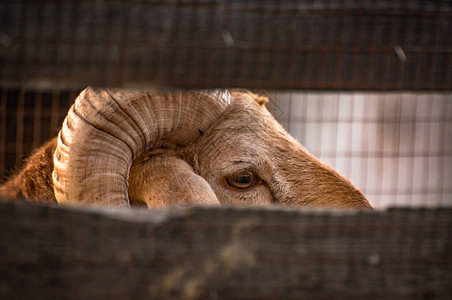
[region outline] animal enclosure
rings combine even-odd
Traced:
[[[236,209],[180,210],[173,212],[136,212],[138,219],[116,212],[50,208],[7,202],[0,203],[0,244],[6,255],[2,259],[0,287],[0,296],[11,296],[20,291],[29,296],[33,290],[46,288],[47,297],[71,297],[68,291],[82,297],[96,297],[96,287],[103,296],[170,298],[174,296],[202,299],[276,298],[297,299],[304,296],[315,298],[450,298],[452,251],[449,239],[452,222],[452,1],[217,1],[68,1],[2,1],[0,7],[0,182],[17,169],[31,152],[58,132],[70,106],[81,90],[88,86],[159,89],[247,88],[268,96],[271,101],[266,105],[278,121],[309,151],[350,179],[368,198],[375,208],[400,207],[386,211],[341,214],[333,211]],[[122,277],[109,275],[109,265],[117,274],[130,268],[143,275],[143,279],[129,271],[130,285],[120,285]],[[109,251],[106,244],[116,250],[103,261],[87,255],[91,248],[100,257]],[[194,265],[182,263],[180,255],[192,257]],[[93,275],[91,283],[80,279],[91,270]],[[71,278],[66,272],[72,267],[79,271]],[[20,282],[31,279],[33,285],[25,288]],[[275,239],[266,238],[270,229]],[[211,247],[214,255],[204,255]],[[117,288],[108,291],[107,284]],[[161,275],[166,281],[156,280]]]
[[[355,92],[333,91],[323,92],[291,91],[260,91],[269,96],[270,101],[267,105],[277,120],[312,153],[347,177],[368,196],[375,208],[385,208],[391,206],[447,206],[452,204],[452,103],[452,94],[445,92]],[[51,137],[56,136],[61,127],[62,122],[79,91],[68,89],[58,90],[22,88],[3,88],[0,104],[2,108],[1,119],[0,168],[3,180],[16,169],[21,166],[24,158]]]

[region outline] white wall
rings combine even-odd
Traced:
[[[339,93],[297,92],[280,93],[266,92],[271,100],[268,106],[275,116],[292,135],[312,153],[347,177],[364,192],[376,209],[394,205],[411,206],[437,206],[452,205],[452,93],[376,93],[345,92]]]

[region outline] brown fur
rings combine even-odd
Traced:
[[[56,204],[53,188],[52,171],[53,173],[53,157],[57,144],[57,138],[54,138],[38,149],[33,155],[31,155],[27,160],[23,169],[0,187],[0,198],[13,199],[25,199],[29,201],[38,202],[48,204]]]

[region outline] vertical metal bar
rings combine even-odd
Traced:
[[[308,93],[304,92],[302,96],[303,96],[302,101],[303,107],[302,112],[303,110],[303,113],[301,121],[305,128],[304,132],[302,129],[300,132],[302,135],[300,138],[300,142],[302,142],[304,144],[306,141],[306,129],[308,113]]]
[[[323,144],[322,136],[324,124],[324,118],[323,118],[325,102],[325,92],[321,92],[318,100],[320,104],[320,110],[319,108],[320,115],[319,115],[317,120],[316,121],[316,125],[318,125],[319,131],[317,137],[319,140],[318,147],[318,154],[322,159],[323,150],[322,152]]]
[[[347,157],[349,168],[350,177],[359,179],[359,184],[364,193],[372,191],[367,185],[367,176],[368,178],[367,166],[369,162],[368,158],[369,154],[368,150],[369,141],[368,136],[371,135],[369,131],[372,126],[369,126],[370,116],[370,112],[369,105],[362,105],[362,117],[357,119],[357,110],[360,106],[357,105],[357,99],[362,98],[361,102],[366,102],[371,100],[369,95],[363,95],[355,92],[351,95],[350,110],[350,124],[349,128],[350,132],[350,141],[348,153],[351,153]],[[354,149],[361,149],[358,155],[361,159],[361,168],[360,170],[353,167],[355,155],[352,155]],[[356,129],[362,127],[358,134],[361,130],[361,137],[357,137]],[[353,145],[358,145],[358,140],[362,140],[360,148]],[[370,199],[371,203],[375,204],[374,199]]]
[[[339,156],[338,149],[338,144],[337,139],[338,133],[339,119],[339,115],[340,95],[341,94],[337,93],[332,94],[335,96],[336,107],[335,116],[333,121],[334,123],[334,127],[333,136],[335,137],[334,139],[334,143],[332,147],[332,150],[333,148],[335,152],[333,157],[331,160],[333,166],[336,166],[337,164],[337,157]]]
[[[69,96],[67,100],[67,106],[70,107],[74,103],[76,98],[77,98],[79,91],[71,90],[69,94]]]
[[[51,121],[50,119],[51,132],[52,136],[57,133],[59,128],[60,124],[58,124],[59,118],[59,105],[60,91],[58,90],[54,90],[53,92],[52,90],[51,109]]]
[[[430,170],[431,148],[430,142],[432,118],[433,108],[433,97],[430,95],[427,108],[425,112],[426,116],[425,122],[423,123],[425,131],[425,135],[423,139],[424,144],[422,148],[426,149],[427,152],[422,154],[423,158],[422,173],[424,176],[425,188],[421,188],[419,192],[427,199],[423,199],[423,204],[427,204],[426,201],[430,200],[428,196],[429,196],[429,192],[430,188],[428,187],[430,175]]]
[[[308,115],[310,111],[310,101],[309,101],[312,96],[312,93],[306,93],[305,98],[305,104],[306,102],[305,108],[306,106],[306,112],[304,116],[304,127],[305,125],[304,136],[305,138],[303,142],[304,142],[304,144],[309,151],[312,151],[312,147],[311,149],[309,145],[310,140],[308,140],[309,135],[308,130],[308,123],[310,126],[312,121],[311,119]]]
[[[2,179],[5,174],[5,173],[6,144],[7,143],[6,136],[6,129],[7,107],[7,89],[3,87],[0,90],[1,91],[0,98],[0,180]]]
[[[291,132],[292,128],[292,122],[294,122],[292,115],[292,108],[294,104],[293,103],[293,93],[290,93],[289,100],[289,104],[288,119],[289,121],[287,122],[288,126],[287,131],[290,132]]]
[[[33,92],[35,93],[35,96],[34,100],[33,121],[34,121],[33,126],[33,141],[32,146],[35,150],[41,143],[41,129],[42,123],[41,125],[42,111],[42,92],[41,90],[37,90]]]
[[[354,143],[355,145],[354,139],[355,135],[353,134],[353,130],[355,122],[354,113],[354,108],[356,93],[352,93],[350,96],[351,99],[350,104],[350,112],[351,120],[350,125],[348,128],[350,131],[349,148],[350,153],[353,148]],[[350,175],[350,177],[353,177],[353,172],[352,163],[350,157],[347,157],[347,161],[349,161],[348,166],[348,172]],[[364,189],[366,188],[365,181],[367,173],[364,170],[367,168],[362,168],[363,172],[362,177],[364,183],[361,183],[361,185]],[[366,122],[363,122],[364,127],[366,124]],[[365,133],[365,131],[363,128],[363,133]]]
[[[369,155],[369,132],[371,127],[370,124],[371,120],[370,113],[371,112],[370,107],[372,106],[364,104],[363,111],[362,127],[363,126],[362,132],[363,136],[362,143],[363,141],[362,150],[362,164],[363,168],[361,170],[361,185],[365,191],[372,191],[371,186],[369,186],[368,178],[369,174],[368,175]],[[354,108],[354,102],[356,99],[356,93],[355,93],[352,100],[351,109],[351,113],[353,122],[351,128],[353,128],[355,123],[358,120],[353,116]],[[364,101],[371,101],[371,96],[370,98],[368,94],[364,96]],[[353,143],[353,139],[354,135],[352,131],[351,145]],[[374,199],[369,199],[372,204]]]
[[[403,100],[402,95],[398,94],[396,99],[393,100],[396,102],[396,123],[394,127],[397,129],[397,134],[396,138],[395,143],[396,150],[395,157],[396,162],[392,166],[392,170],[390,170],[390,174],[394,174],[391,181],[393,183],[393,187],[391,189],[393,192],[393,196],[395,200],[395,205],[397,205],[399,186],[399,178],[400,156],[400,148],[401,144],[400,142],[402,137],[401,134],[401,107],[403,103],[402,100]]]
[[[414,97],[413,114],[413,121],[411,124],[411,131],[412,135],[411,140],[411,146],[408,155],[412,160],[412,162],[408,167],[408,174],[409,180],[407,181],[411,184],[408,184],[408,191],[412,196],[414,193],[414,166],[416,158],[415,159],[416,148],[415,150],[416,144],[416,139],[417,135],[416,132],[416,128],[418,124],[415,121],[417,115],[418,105],[418,97],[420,96],[412,96]],[[411,198],[409,205],[412,206],[413,202]]]
[[[385,119],[386,117],[384,113],[384,104],[387,100],[387,94],[383,94],[377,103],[378,104],[377,108],[378,124],[379,131],[380,133],[377,138],[377,145],[376,143],[378,153],[382,156],[381,158],[381,162],[377,164],[376,170],[378,175],[375,186],[377,187],[381,203],[384,195],[384,191],[383,186],[384,182],[383,178],[384,174],[385,162],[384,158],[386,153],[384,146],[385,140],[384,141],[385,135]]]
[[[18,99],[16,113],[17,111],[16,118],[16,142],[15,149],[16,155],[15,164],[17,165],[21,164],[23,157],[23,152],[24,148],[23,146],[24,124],[24,107],[25,89],[21,88],[18,95]]]

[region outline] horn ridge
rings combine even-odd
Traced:
[[[90,204],[116,206],[130,206],[128,195],[128,178],[133,159],[139,156],[146,150],[157,147],[186,145],[199,137],[199,130],[207,130],[231,104],[229,91],[204,91],[200,92],[188,91],[143,91],[95,89],[88,87],[79,96],[69,111],[59,135],[58,144],[54,157],[54,167],[53,177],[57,202],[81,205]]]

